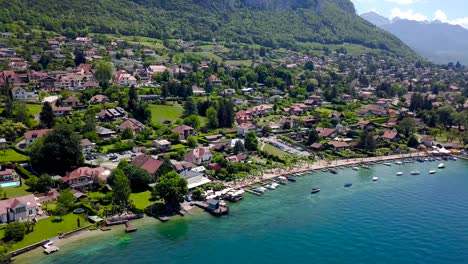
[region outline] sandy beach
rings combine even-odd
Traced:
[[[300,164],[287,170],[281,169],[271,169],[267,171],[261,176],[240,181],[236,181],[231,183],[227,183],[226,185],[232,188],[244,188],[254,184],[273,179],[280,176],[286,176],[297,173],[303,173],[311,171],[337,167],[342,166],[349,166],[359,164],[371,163],[409,158],[424,157],[428,155],[426,152],[415,152],[417,153],[403,154],[393,155],[374,157],[363,158],[345,159],[332,161],[328,161],[320,160],[310,164]]]

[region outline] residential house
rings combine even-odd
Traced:
[[[313,143],[310,147],[315,151],[320,151],[324,149],[324,145],[320,143]]]
[[[62,100],[62,105],[65,106],[72,107],[80,105],[80,100],[75,97],[71,96],[67,97],[66,99]]]
[[[99,138],[104,139],[108,139],[115,136],[117,133],[117,132],[107,128],[99,126],[96,126],[96,133],[98,134]]]
[[[191,162],[183,161],[170,160],[171,164],[174,166],[174,170],[179,173],[183,171],[191,170],[195,168],[197,166]]]
[[[89,139],[85,138],[80,141],[80,145],[83,151],[83,152],[88,153],[92,152],[95,146],[95,143],[91,142]]]
[[[25,143],[26,146],[30,144],[50,131],[50,129],[42,129],[38,130],[31,130],[24,133]]]
[[[33,218],[37,215],[38,211],[38,204],[34,196],[35,195],[30,194],[30,195],[2,200],[0,200],[0,223],[7,223],[17,221],[25,221],[29,219]]]
[[[4,183],[8,182],[9,183],[17,183],[16,187],[20,185],[20,180],[18,176],[15,172],[14,170],[5,168],[1,165],[0,166],[0,183]]]
[[[245,137],[249,131],[256,131],[256,126],[250,123],[243,123],[237,126],[237,133],[241,136]]]
[[[222,85],[223,82],[219,78],[214,75],[212,75],[207,78],[208,83],[212,85],[213,86],[218,86]]]
[[[62,107],[57,107],[53,108],[54,115],[57,117],[61,117],[71,115],[71,114],[73,110],[71,107],[67,106],[60,106]]]
[[[181,125],[181,126],[176,127],[171,131],[178,134],[179,134],[180,139],[187,139],[188,136],[196,134],[195,133],[195,129],[189,126],[185,125]]]
[[[187,180],[187,186],[189,190],[191,190],[200,186],[212,182],[206,177],[205,177],[204,173],[199,172],[191,170],[185,170],[179,173],[179,175],[183,178]]]
[[[341,141],[329,141],[331,142],[327,142],[327,146],[330,147],[335,150],[341,150],[349,148],[349,144],[345,142]]]
[[[103,104],[109,102],[109,98],[108,97],[104,95],[99,94],[97,95],[96,95],[92,97],[91,98],[89,102],[91,104]]]
[[[358,116],[363,117],[372,116],[376,116],[383,117],[388,115],[388,113],[385,107],[378,105],[366,105],[361,108],[362,109],[358,112]]]
[[[317,127],[316,130],[319,136],[323,138],[328,138],[326,137],[333,138],[337,136],[336,129],[331,128],[327,128]]]
[[[163,160],[158,160],[154,158],[150,155],[143,154],[134,158],[131,162],[131,164],[146,170],[147,171],[152,175],[155,175],[157,171],[161,166],[163,164]]]
[[[225,89],[219,92],[219,95],[222,96],[226,97],[231,96],[234,94],[236,94],[236,90],[231,88],[227,88],[229,89]]]
[[[136,86],[137,82],[137,79],[129,73],[124,70],[121,70],[117,71],[114,79],[114,83],[119,85],[121,87],[127,87]]]
[[[106,122],[112,122],[123,119],[127,118],[127,113],[123,108],[119,107],[114,107],[116,108],[111,108],[104,110],[103,110],[97,114],[99,121]]]
[[[166,66],[162,65],[152,65],[148,67],[146,71],[149,76],[151,76],[155,74],[162,73],[166,72],[168,70]],[[149,79],[151,79],[150,77]]]
[[[19,100],[26,100],[30,101],[33,100],[35,101],[39,99],[39,95],[38,95],[37,91],[28,91],[25,89],[20,87],[16,87],[12,89],[12,91],[14,99]]]
[[[153,142],[153,146],[158,149],[162,151],[165,151],[170,149],[171,147],[171,143],[167,140],[163,139],[161,140],[154,140]]]
[[[394,131],[385,131],[383,135],[382,134],[382,139],[394,142],[394,141],[398,141],[399,139],[398,132]]]
[[[248,156],[244,154],[236,154],[238,155],[234,155],[226,157],[226,160],[229,162],[245,162],[248,158]]]
[[[193,163],[197,165],[201,165],[204,162],[210,162],[213,157],[208,147],[200,147],[192,150],[184,155],[184,159],[185,161]]]
[[[69,173],[61,179],[62,183],[66,184],[72,188],[78,188],[87,187],[91,185],[97,181],[106,182],[111,173],[110,171],[102,167],[91,168],[89,167],[80,167]]]
[[[134,133],[132,134],[137,134],[141,132],[144,128],[145,127],[142,123],[137,120],[133,118],[126,119],[123,123],[118,126],[118,131],[121,132],[128,128]]]

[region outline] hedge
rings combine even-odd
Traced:
[[[19,164],[15,164],[15,170],[21,177],[21,178],[25,179],[29,179],[36,176],[33,175],[33,174],[20,165]]]

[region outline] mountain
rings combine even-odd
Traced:
[[[325,45],[336,44],[356,44],[367,48],[378,49],[391,54],[415,58],[415,53],[395,37],[373,26],[355,14],[354,5],[348,0],[92,0],[0,0],[0,30],[7,30],[11,28],[35,28],[58,32],[67,36],[73,36],[89,33],[106,33],[147,36],[162,39],[174,38],[188,40],[205,40],[210,41],[214,38],[225,41],[259,44],[268,47],[282,47],[286,48],[305,47],[304,43],[317,43]]]
[[[361,14],[361,17],[373,24],[380,27],[380,26],[388,24],[392,23],[391,22],[388,18],[382,16],[375,12],[371,11],[371,12]]]
[[[429,22],[427,21],[421,22],[402,19],[395,19],[391,21],[377,14],[366,13],[361,16],[375,25],[391,33],[400,39],[414,50],[421,56],[427,58],[433,62],[445,64],[451,62],[459,62],[468,66],[468,30],[460,26],[436,21]],[[389,23],[383,23],[386,19]]]

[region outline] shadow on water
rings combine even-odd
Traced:
[[[189,226],[188,222],[184,219],[174,219],[166,223],[158,225],[156,225],[156,230],[161,237],[164,238],[171,240],[180,240],[187,237],[187,235],[189,231]]]

